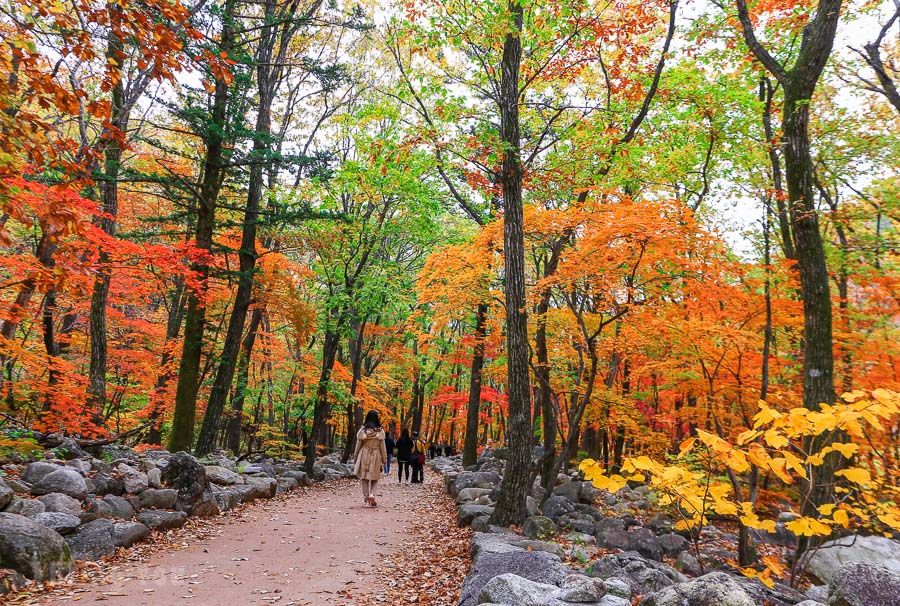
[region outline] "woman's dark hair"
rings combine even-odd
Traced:
[[[370,410],[365,417],[365,421],[364,426],[369,429],[380,428],[381,426],[379,419],[378,414],[375,410]]]
[[[401,438],[409,438],[409,431],[407,428],[403,428],[401,434]]]

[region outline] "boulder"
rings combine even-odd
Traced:
[[[820,546],[810,558],[806,570],[811,573],[827,584],[843,564],[853,562],[882,566],[896,573],[900,573],[900,542],[883,537],[851,535],[837,540],[827,542]]]
[[[161,477],[161,470],[157,467],[148,470],[147,475],[149,487],[158,489],[162,488]]]
[[[277,489],[277,480],[267,476],[263,477],[249,476],[243,479],[247,486],[251,487],[251,500],[260,498],[267,499],[275,496]]]
[[[147,509],[141,511],[137,516],[139,521],[151,529],[162,531],[177,528],[183,525],[187,518],[187,514],[182,511],[167,511],[161,510]]]
[[[681,535],[671,533],[658,536],[658,542],[666,556],[676,556],[689,548],[689,541]]]
[[[184,452],[178,452],[171,457],[168,464],[162,472],[162,480],[165,485],[178,491],[175,507],[179,510],[193,516],[211,516],[219,513],[219,508],[213,495],[204,467],[192,456]]]
[[[149,479],[147,474],[124,463],[119,463],[115,469],[119,474],[124,486],[125,492],[131,494],[138,494],[145,490],[149,487]]]
[[[9,513],[30,517],[44,512],[46,509],[45,505],[40,501],[36,499],[32,499],[15,497],[5,510],[8,514]]]
[[[687,603],[693,606],[756,606],[753,599],[732,576],[722,572],[714,572],[698,578],[664,588],[643,600],[640,606],[682,606]]]
[[[702,574],[702,570],[698,561],[697,558],[687,551],[682,551],[678,555],[674,565],[675,569],[685,574],[692,576],[699,576]]]
[[[841,566],[832,577],[829,583],[829,606],[896,606],[900,600],[900,574],[885,567],[873,564],[860,562],[850,562]]]
[[[590,533],[594,531],[596,522],[593,517],[578,511],[562,514],[557,520],[559,527],[566,530],[570,530],[583,533]]]
[[[61,440],[60,444],[53,449],[57,454],[59,456],[66,460],[72,460],[87,456],[84,451],[74,438],[66,437]]]
[[[632,593],[630,585],[623,579],[616,577],[611,577],[602,581],[606,594],[622,598],[627,599],[629,604]]]
[[[75,569],[75,564],[65,540],[56,532],[34,521],[19,515],[7,513],[0,513],[0,567],[13,569],[27,577],[39,581],[48,580],[67,575]]]
[[[54,512],[65,513],[77,516],[81,513],[81,503],[78,499],[59,493],[51,493],[40,497],[37,499],[43,503],[47,512]]]
[[[213,494],[219,508],[222,512],[231,510],[241,504],[241,497],[236,490],[227,488],[225,489],[213,489]]]
[[[589,576],[604,579],[611,577],[617,577],[628,583],[634,593],[645,595],[649,595],[674,584],[686,581],[685,577],[672,568],[662,563],[646,559],[635,552],[625,552],[618,554],[610,555],[593,562],[587,571]]]
[[[647,558],[658,561],[662,561],[664,550],[655,534],[649,529],[642,527],[638,527],[630,530],[627,534],[627,540],[626,551],[633,551],[638,553]]]
[[[465,488],[460,490],[456,497],[456,503],[461,504],[467,502],[471,502],[476,500],[483,496],[489,496],[493,491],[493,489],[485,488]]]
[[[216,465],[210,465],[205,467],[206,475],[210,482],[218,485],[227,486],[237,484],[243,484],[244,480],[241,475],[224,467]]]
[[[68,534],[75,530],[82,522],[78,516],[69,513],[57,512],[43,512],[35,515],[31,518],[36,522],[62,535]]]
[[[12,488],[10,488],[0,477],[0,510],[3,510],[12,500],[15,494]]]
[[[129,499],[119,496],[111,495],[107,495],[102,498],[102,502],[108,505],[108,510],[104,507],[104,511],[108,511],[109,516],[103,516],[123,519],[127,520],[134,517],[135,509]]]
[[[604,585],[601,581],[579,574],[570,574],[561,582],[558,590],[554,591],[552,597],[558,600],[582,604],[598,602],[606,593],[606,589]]]
[[[543,539],[551,537],[556,534],[558,529],[552,520],[543,516],[534,516],[526,519],[523,525],[523,534],[531,539]]]
[[[142,508],[153,509],[170,509],[174,507],[178,496],[178,491],[171,489],[156,489],[148,488],[139,494],[140,504]]]
[[[494,553],[481,555],[475,562],[469,574],[463,583],[458,606],[476,606],[479,602],[478,598],[486,584],[493,578],[500,575],[511,573],[537,583],[542,583],[550,585],[557,585],[567,576],[567,570],[560,562],[559,557],[543,552],[516,551],[509,553]]]
[[[292,478],[296,480],[299,487],[303,487],[310,486],[312,482],[306,472],[297,470],[287,470],[281,476],[288,478]]]
[[[150,530],[144,523],[127,521],[113,524],[113,539],[116,545],[120,547],[129,547],[147,538],[150,534]]]
[[[552,495],[560,496],[566,499],[572,503],[578,503],[581,490],[581,482],[571,481],[555,486],[552,491]]]
[[[77,459],[69,460],[66,464],[66,466],[74,469],[83,475],[87,474],[92,469],[92,465],[90,459],[81,458]]]
[[[457,511],[458,524],[461,527],[470,525],[476,517],[485,515],[489,516],[493,514],[494,508],[489,506],[467,503],[460,506]]]
[[[555,585],[535,582],[512,573],[505,573],[491,578],[480,591],[478,598],[478,603],[514,604],[518,606],[543,606],[552,593],[558,589]]]
[[[81,500],[85,498],[88,492],[88,488],[84,478],[79,472],[74,469],[66,467],[60,467],[43,476],[36,482],[32,485],[32,494],[37,495],[46,495],[52,493],[60,493]]]
[[[97,496],[103,496],[109,494],[119,496],[125,494],[125,486],[123,481],[103,473],[96,473],[91,479],[94,485],[94,494]]]
[[[456,478],[451,487],[451,496],[456,497],[459,492],[465,488],[485,488],[492,489],[500,484],[500,476],[495,472],[482,472],[464,472],[459,474]]]
[[[79,526],[73,533],[66,537],[73,557],[79,560],[97,560],[104,556],[115,554],[116,547],[113,535],[114,524],[108,519],[98,519]]]
[[[23,481],[16,479],[7,479],[6,484],[14,493],[19,494],[30,494],[31,490],[31,486]]]
[[[576,511],[573,503],[563,497],[556,495],[552,495],[545,500],[541,508],[543,515],[549,518],[555,522],[564,514]]]
[[[60,465],[46,461],[37,461],[27,465],[24,469],[21,475],[21,480],[30,485],[36,484],[40,479],[56,470],[60,469]]]

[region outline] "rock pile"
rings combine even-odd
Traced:
[[[101,459],[76,450],[77,456],[4,464],[0,468],[0,578],[14,580],[1,586],[12,587],[20,584],[21,577],[40,581],[65,576],[75,569],[75,560],[95,560],[146,539],[153,531],[165,531],[182,526],[190,516],[201,517],[213,516],[254,500],[270,498],[317,481],[345,478],[352,476],[352,465],[342,464],[336,454],[321,458],[314,467],[313,478],[309,478],[298,462],[260,458],[251,462],[239,462],[220,454],[203,461],[183,452],[173,454],[162,450],[139,453],[119,447],[104,447]]]
[[[577,474],[561,474],[549,495],[536,484],[527,500],[528,515],[520,533],[490,525],[503,473],[502,453],[485,453],[473,467],[463,469],[459,458],[438,458],[430,464],[443,475],[447,493],[456,500],[459,525],[470,525],[475,531],[472,542],[473,567],[463,584],[459,606],[491,605],[564,606],[570,605],[629,606],[635,598],[643,606],[900,606],[900,542],[874,537],[847,538],[828,546],[813,557],[810,568],[825,585],[811,588],[808,595],[777,583],[773,589],[741,575],[726,562],[736,555],[721,551],[721,539],[733,539],[712,526],[702,529],[697,538],[703,567],[687,534],[674,531],[674,524],[662,514],[650,515],[651,497],[647,486],[632,486],[613,495],[595,490],[589,482],[580,481]]]

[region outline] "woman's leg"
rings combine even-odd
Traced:
[[[360,479],[361,490],[364,497],[367,500],[370,495],[370,482],[365,479]]]

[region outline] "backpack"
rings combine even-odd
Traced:
[[[413,441],[413,445],[411,453],[412,454],[412,458],[411,462],[419,463],[417,464],[422,465],[425,463],[425,448],[424,444],[421,440],[417,439]]]

